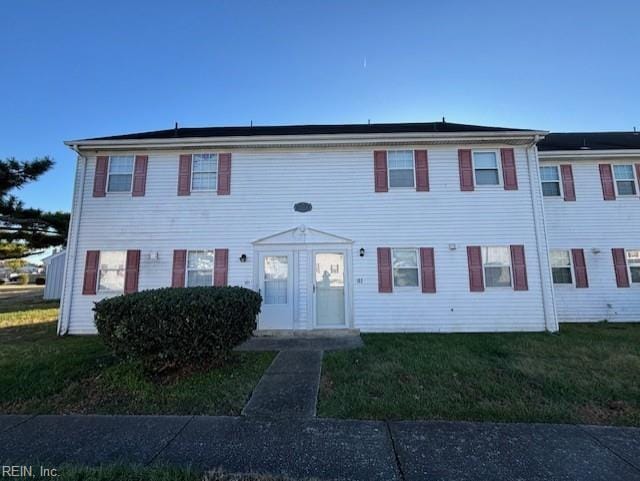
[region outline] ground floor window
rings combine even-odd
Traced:
[[[509,247],[482,247],[482,260],[486,287],[511,287],[511,259]]]
[[[419,287],[418,259],[417,249],[393,249],[392,251],[393,279],[394,287]]]
[[[186,287],[207,286],[213,286],[214,251],[210,250],[195,250],[193,251],[188,251]]]
[[[98,292],[120,292],[124,290],[126,255],[126,251],[100,251],[98,286]]]
[[[552,269],[552,275],[554,284],[572,284],[573,280],[570,250],[550,250],[550,258]]]
[[[627,262],[630,273],[630,278],[632,283],[640,283],[640,250],[627,250],[626,252]]]

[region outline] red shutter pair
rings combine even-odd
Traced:
[[[213,286],[225,286],[228,282],[228,249],[215,249],[214,254],[214,267]],[[186,274],[187,250],[174,250],[171,287],[184,287]]]
[[[148,156],[144,155],[136,155],[134,165],[133,175],[132,196],[144,196],[146,191],[146,180],[147,174]],[[96,167],[94,175],[93,197],[105,197],[107,184],[109,156],[98,156],[96,159]]]
[[[484,277],[482,259],[482,252],[480,246],[468,246],[467,250],[470,292],[481,292],[485,290],[484,283]],[[528,290],[528,285],[525,254],[523,245],[510,245],[513,280],[513,289],[519,291],[524,291]]]
[[[517,174],[516,170],[514,148],[502,148],[500,151],[504,190],[518,190]],[[474,177],[472,155],[472,150],[468,149],[458,149],[460,187],[461,191],[474,191]]]
[[[436,293],[434,254],[434,248],[423,247],[419,249],[420,253],[420,268],[422,291],[424,293]],[[391,248],[387,247],[380,247],[377,249],[378,269],[378,291],[381,293],[389,293],[393,291]]]
[[[97,291],[100,251],[96,250],[90,250],[86,252],[85,266],[82,295],[95,295]],[[127,250],[125,271],[124,292],[125,294],[137,292],[138,287],[140,260],[140,250]]]
[[[387,151],[374,151],[374,184],[375,192],[387,192],[389,188],[388,183]],[[416,191],[429,191],[429,180],[428,157],[427,150],[415,150],[414,154],[416,187]]]
[[[615,181],[613,175],[612,168],[612,164],[599,164],[599,169],[604,200],[615,200],[616,196],[614,183]],[[640,164],[635,164],[636,178],[640,181]]]
[[[217,191],[217,195],[230,195],[231,158],[231,153],[223,153],[218,154]],[[184,154],[179,156],[178,191],[178,196],[190,196],[191,190],[192,154]]]

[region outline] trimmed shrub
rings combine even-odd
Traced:
[[[242,287],[194,287],[190,288],[162,288],[109,298],[97,302],[94,307],[96,328],[105,342],[119,357],[140,361],[147,371],[158,373],[165,370],[211,363],[219,363],[228,360],[233,348],[248,338],[256,327],[256,320],[262,300],[260,294]]]
[[[29,282],[30,278],[29,274],[23,273],[21,274],[19,274],[16,279],[16,283],[20,285],[27,285]]]
[[[45,285],[45,278],[41,277],[37,277],[35,280],[35,284],[38,285]]]

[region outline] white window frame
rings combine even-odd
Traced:
[[[545,196],[543,190],[542,196],[546,199],[564,199],[564,188],[562,180],[562,174],[560,168],[560,166],[556,164],[557,165],[540,165],[540,169],[539,173],[541,188],[542,190],[542,184],[547,183],[557,182],[559,185],[559,192],[560,192],[558,196]],[[555,168],[558,175],[558,181],[543,180],[541,170],[544,168],[551,168],[551,167]]]
[[[418,248],[410,247],[397,247],[395,248],[391,248],[391,271],[393,291],[395,292],[396,288],[402,291],[410,291],[421,290],[421,265],[420,252]],[[394,250],[407,251],[414,251],[416,254],[416,266],[418,282],[417,286],[396,286],[395,279],[393,263],[394,265]]]
[[[415,151],[408,149],[394,149],[392,150],[387,150],[387,181],[389,189],[400,190],[416,190],[416,176],[415,155]],[[392,170],[406,170],[404,169],[390,169],[389,156],[389,152],[411,152],[412,160],[413,182],[413,186],[404,186],[404,187],[391,185],[390,172]]]
[[[188,249],[186,254],[185,265],[185,276],[184,283],[185,287],[199,287],[197,286],[189,286],[189,273],[194,271],[199,272],[207,272],[210,270],[201,269],[189,268],[189,254],[199,252],[211,252],[212,256],[212,264],[211,273],[212,279],[211,286],[215,285],[214,284],[215,264],[215,249]]]
[[[192,154],[191,176],[190,183],[190,190],[192,193],[207,192],[217,192],[219,172],[219,154],[215,152],[200,152]],[[216,184],[214,188],[208,189],[193,189],[194,184],[193,182],[194,174],[201,173],[212,173],[215,171],[207,171],[195,172],[194,165],[194,157],[197,155],[215,155],[216,168],[215,172],[216,174]]]
[[[107,170],[107,176],[105,192],[111,195],[127,194],[131,194],[132,192],[134,176],[135,166],[135,155],[131,154],[125,154],[121,155],[114,155],[108,157]],[[109,188],[111,173],[112,157],[132,157],[131,180],[128,191],[110,191]],[[121,173],[117,173],[113,175],[125,175],[127,174]]]
[[[499,149],[472,149],[471,154],[472,159],[473,179],[475,188],[493,188],[502,187],[503,185],[502,165],[501,156]],[[476,153],[494,153],[496,158],[497,171],[498,177],[498,184],[478,184],[476,177],[475,156]]]
[[[123,293],[125,285],[126,277],[126,266],[127,250],[106,250],[104,251],[100,250],[98,257],[98,268],[96,284],[96,294],[104,294]],[[101,274],[103,270],[101,267],[101,263],[104,253],[124,253],[124,258],[123,269],[125,272],[125,277],[123,277],[122,288],[120,289],[115,289],[101,288],[100,285]],[[117,271],[117,269],[105,269],[108,271]]]
[[[632,251],[640,251],[640,248],[628,248],[630,249],[625,249],[625,264],[627,269],[627,273],[629,281],[629,285],[632,286],[636,286],[640,287],[640,282],[634,282],[632,281],[631,270],[631,265],[627,256],[627,252]]]
[[[570,268],[572,283],[557,283],[553,282],[553,269],[554,267],[552,263],[550,257],[549,260],[552,271],[552,283],[554,287],[574,287],[576,282],[576,278],[575,273],[573,259],[573,254],[571,249],[557,249],[550,249],[550,255],[552,251],[559,251],[568,252],[569,256],[569,270]],[[567,268],[565,267],[556,267],[559,268]]]
[[[611,164],[613,181],[616,197],[628,198],[632,198],[636,197],[640,194],[639,183],[636,174],[635,164],[631,163],[632,164],[624,163],[615,163]],[[636,191],[635,194],[620,194],[618,190],[618,179],[616,179],[615,170],[615,166],[630,166],[632,171],[634,186]],[[631,181],[631,179],[622,179],[619,181]]]
[[[511,255],[511,250],[510,246],[490,245],[481,246],[481,258],[482,268],[483,282],[485,289],[507,289],[511,290],[514,286],[514,276]],[[495,248],[506,249],[508,253],[508,264],[510,276],[510,284],[507,286],[488,286],[487,283],[486,268],[485,261],[482,255],[482,248],[490,249]],[[507,267],[504,265],[499,266],[487,266],[490,267]]]

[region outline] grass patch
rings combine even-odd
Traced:
[[[111,414],[185,414],[238,415],[255,385],[274,357],[275,353],[234,353],[231,363],[220,368],[185,374],[162,383],[154,382],[144,375],[142,367],[137,363],[120,362],[112,355],[98,336],[56,336],[56,322],[49,319],[57,317],[56,307],[42,308],[0,313],[0,343],[0,413]],[[26,321],[22,316],[27,311],[30,315]]]
[[[319,403],[319,415],[326,417],[371,419],[433,419],[454,420],[607,424],[640,426],[640,324],[604,324],[562,325],[560,334],[532,333],[479,334],[364,334],[365,347],[359,350],[325,353]]]

